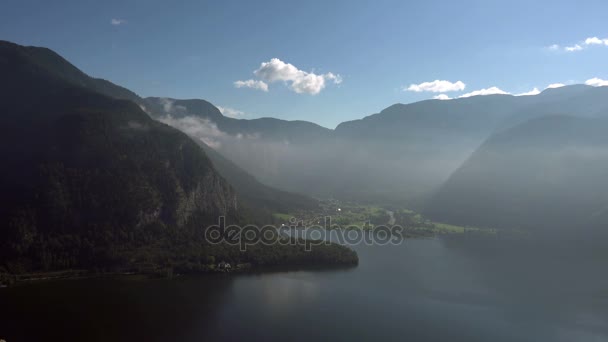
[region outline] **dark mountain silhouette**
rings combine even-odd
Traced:
[[[25,47],[9,42],[0,40],[0,45],[2,61],[6,67],[11,66],[20,67],[23,72],[25,68],[31,73],[40,76],[44,73],[48,76],[60,81],[108,96],[114,98],[131,100],[136,103],[140,103],[141,99],[138,95],[127,89],[116,85],[106,80],[89,76],[77,68],[65,59],[50,49],[42,47]],[[21,82],[26,82],[29,80],[25,79]]]
[[[218,215],[237,219],[237,198],[230,186],[213,168],[211,163],[199,147],[183,133],[151,119],[134,102],[114,99],[93,91],[94,87],[86,83],[84,87],[76,86],[76,78],[83,75],[71,71],[64,61],[46,49],[23,47],[8,43],[0,43],[1,92],[7,96],[2,102],[2,133],[0,146],[4,160],[0,178],[2,202],[1,214],[2,226],[1,235],[3,260],[13,260],[13,270],[67,267],[83,265],[109,265],[126,255],[118,250],[127,246],[135,250],[148,245],[150,237],[164,237],[172,231],[215,222]]]

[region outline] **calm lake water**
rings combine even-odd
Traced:
[[[608,258],[601,254],[551,253],[541,252],[532,244],[487,244],[476,241],[457,242],[439,239],[414,239],[397,246],[356,246],[361,264],[355,268],[339,270],[283,272],[182,277],[172,280],[125,277],[113,279],[68,280],[39,283],[0,290],[0,337],[10,341],[212,341],[216,340],[299,341],[327,340],[348,341],[366,340],[425,341],[608,341]]]

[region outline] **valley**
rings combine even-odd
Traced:
[[[389,228],[396,226],[403,228],[401,232],[403,238],[435,237],[453,234],[474,234],[493,235],[497,233],[497,229],[462,226],[431,221],[415,211],[388,204],[367,205],[333,199],[321,199],[317,210],[298,210],[291,213],[274,213],[273,215],[277,221],[277,226],[304,228],[319,227],[325,229],[356,229],[373,231],[380,226]]]
[[[221,1],[53,1],[5,0],[0,7],[0,342],[164,342],[285,341],[406,342],[608,342],[608,41],[606,22],[608,1],[440,0],[317,1],[245,0]]]

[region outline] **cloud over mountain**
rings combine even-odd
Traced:
[[[531,96],[540,94],[540,90],[539,89],[535,87],[530,91],[522,93],[517,94],[514,96]]]
[[[444,94],[441,94],[434,96],[433,99],[442,100],[447,100],[451,99],[448,95]]]
[[[219,129],[215,123],[208,119],[194,116],[179,117],[175,117],[171,115],[167,115],[159,118],[159,121],[178,129],[189,135],[198,139],[207,145],[215,149],[219,148],[221,145],[221,140],[229,135]]]
[[[596,77],[588,80],[584,83],[587,85],[597,87],[604,86],[608,86],[608,80],[604,80]]]
[[[459,98],[465,98],[473,96],[486,95],[502,94],[507,95],[511,93],[504,91],[501,89],[495,86],[492,87],[478,90],[468,93],[459,96]]]
[[[429,82],[425,82],[418,84],[412,84],[403,90],[417,92],[433,92],[440,93],[457,91],[461,91],[465,89],[466,84],[461,81],[453,82],[445,80],[436,80]]]
[[[230,117],[233,118],[242,118],[247,116],[247,113],[244,112],[233,108],[228,107],[216,106],[224,116]]]

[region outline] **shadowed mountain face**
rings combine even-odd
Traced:
[[[429,203],[427,214],[438,220],[469,225],[502,228],[517,228],[529,230],[572,230],[596,226],[600,217],[605,217],[608,209],[608,184],[605,180],[608,173],[608,118],[579,118],[563,116],[549,116],[530,120],[494,135],[475,152],[451,177]]]
[[[2,260],[13,260],[12,271],[90,266],[98,263],[107,266],[126,255],[120,250],[127,247],[131,252],[149,245],[151,240],[159,241],[175,230],[204,226],[215,222],[218,215],[237,218],[237,198],[229,184],[214,170],[210,161],[196,144],[183,133],[153,120],[131,101],[113,99],[92,91],[94,86],[79,87],[57,75],[57,57],[45,49],[23,47],[3,42],[0,46],[0,91],[7,96],[0,105],[2,134],[0,138],[0,152],[4,158],[0,179],[2,203],[0,239],[2,243]],[[60,74],[70,76],[69,69],[59,62]]]

